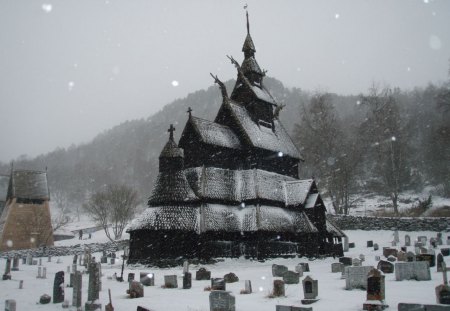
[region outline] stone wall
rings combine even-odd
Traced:
[[[341,230],[389,230],[412,231],[446,231],[447,228],[450,228],[450,218],[442,217],[438,218],[424,217],[417,218],[405,217],[400,218],[390,217],[374,217],[352,216],[347,216],[327,215]]]

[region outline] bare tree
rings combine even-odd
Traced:
[[[134,217],[138,203],[138,196],[136,191],[124,185],[107,185],[104,189],[93,194],[90,198],[87,203],[83,205],[84,209],[97,224],[103,228],[108,238],[112,241],[121,238],[124,229],[130,220]],[[110,226],[114,235],[114,239],[111,239]]]

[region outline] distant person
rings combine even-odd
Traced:
[[[79,230],[79,240],[82,240],[83,235],[83,231],[81,230]]]
[[[90,232],[88,237],[90,240],[92,236]]]

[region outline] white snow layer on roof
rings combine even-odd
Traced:
[[[274,118],[274,131],[265,131],[260,128],[260,126],[253,121],[245,108],[235,103],[230,102],[230,106],[234,114],[249,138],[251,142],[255,147],[276,152],[277,153],[281,151],[284,154],[297,159],[301,158],[299,152],[284,128],[278,120]]]
[[[241,149],[241,144],[238,137],[235,134],[229,127],[216,123],[198,118],[192,116],[192,121],[196,127],[200,135],[202,140],[207,144],[215,145],[225,147],[236,149]]]
[[[269,206],[260,206],[258,211],[258,207],[254,205],[245,206],[245,207],[216,204],[205,204],[205,207],[169,206],[148,208],[142,215],[133,221],[128,230],[131,231],[143,229],[158,230],[175,230],[194,231],[199,232],[200,224],[200,209],[203,209],[204,220],[203,220],[204,226],[202,230],[207,231],[246,232],[259,230],[266,231],[291,232],[317,232],[316,228],[309,219],[306,214],[300,211],[287,210],[279,207]]]

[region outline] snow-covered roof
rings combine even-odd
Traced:
[[[241,149],[241,144],[238,137],[236,135],[228,126],[222,125],[214,122],[191,116],[189,121],[191,122],[204,143],[214,145],[236,149]]]
[[[317,232],[317,228],[312,223],[304,212],[288,210],[279,207],[271,206],[260,206],[260,215],[257,214],[256,206],[250,205],[243,207],[214,204],[204,204],[203,211],[203,218],[201,220],[200,207],[178,206],[166,206],[149,208],[139,217],[133,221],[128,230],[131,231],[144,229],[157,230],[173,230],[200,231],[204,232],[211,231],[244,232],[255,231],[300,232],[308,233]]]
[[[297,159],[301,159],[301,155],[281,123],[276,119],[273,120],[274,124],[274,129],[272,130],[258,124],[252,120],[246,108],[239,104],[230,101],[229,106],[239,125],[248,137],[253,146],[259,148],[272,151],[277,153],[279,152]]]
[[[179,148],[178,147],[176,143],[175,143],[173,139],[169,139],[165,146],[163,148],[160,154],[160,158],[164,157],[166,158],[183,157],[184,155],[183,149]]]
[[[286,182],[285,189],[286,187],[286,205],[294,205],[299,203],[297,202],[302,202],[302,204],[304,204],[310,191],[314,181],[312,179],[309,179],[305,180],[298,180],[290,181]]]
[[[252,39],[250,34],[248,33],[245,39],[242,49],[243,52],[249,51],[254,52],[256,52],[256,50]]]
[[[192,190],[187,181],[184,171],[180,170],[180,171],[170,173],[168,172],[159,172],[154,188],[148,202],[150,206],[154,206],[160,204],[169,204],[172,202],[190,202],[198,200],[198,198]]]
[[[244,73],[254,72],[262,75],[263,74],[262,71],[255,58],[253,56],[244,59],[241,65],[241,67]]]
[[[346,235],[343,231],[338,228],[327,216],[326,218],[326,231],[336,237],[345,237]]]
[[[11,197],[26,199],[36,199],[49,200],[49,193],[47,181],[47,173],[40,171],[21,170],[17,170],[12,173],[12,177],[9,184],[8,191],[8,196]]]

